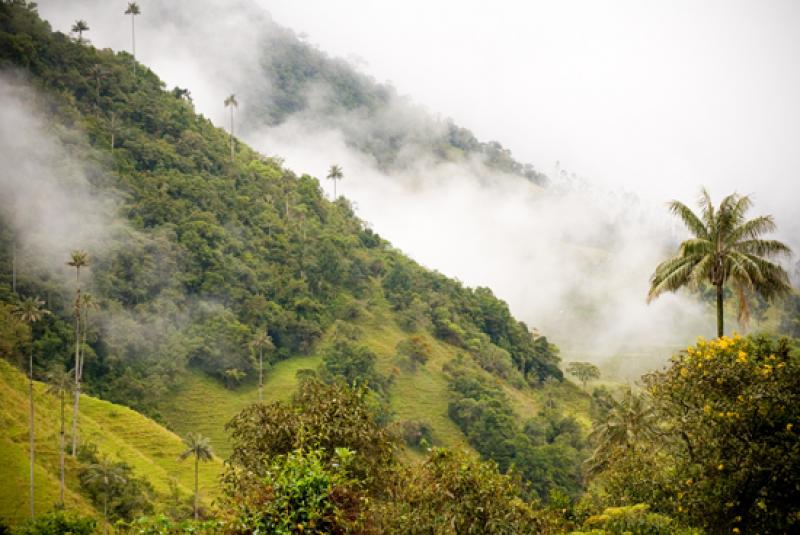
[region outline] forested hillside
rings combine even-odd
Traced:
[[[702,215],[711,232],[686,208],[680,214],[700,236],[656,269],[651,298],[717,273],[696,251],[717,254],[707,238],[741,224],[728,245],[753,264],[715,278],[719,337],[691,345],[635,385],[597,384],[602,372],[590,362],[570,362],[565,368],[582,386],[564,380],[558,347],[514,316],[489,288],[471,288],[415,263],[360,219],[347,198],[326,199],[317,178],[288,171],[278,157],[265,157],[194,111],[189,88],[167,88],[154,72],[125,52],[94,48],[86,39],[92,21],[77,20],[70,36],[52,31],[31,2],[0,1],[0,289],[0,453],[0,534],[10,525],[14,535],[50,533],[202,533],[615,534],[790,533],[800,524],[800,384],[800,357],[795,340],[724,334],[723,286],[743,284],[768,296],[791,292],[786,274],[758,254],[786,249],[778,241],[755,239],[775,226],[768,217],[743,224],[750,199],[731,194],[716,212],[709,196]],[[273,55],[265,68],[278,87],[263,107],[249,107],[252,124],[274,124],[327,105],[329,118],[353,113],[382,128],[391,123],[380,119],[397,96],[287,34],[270,43]],[[538,181],[543,177],[516,162],[499,146],[478,143],[470,133],[449,125],[444,134],[431,122],[431,132],[363,130],[350,121],[349,142],[386,167],[405,165],[403,147],[417,146],[444,160],[479,156],[489,166]],[[797,294],[785,299],[782,329],[796,335]],[[322,99],[307,100],[320,82],[335,90]],[[125,13],[133,18],[140,8],[132,1]]]
[[[114,216],[95,243],[52,243],[28,239],[18,216],[29,203],[11,188],[3,200],[0,281],[3,325],[14,325],[13,305],[17,296],[40,296],[51,313],[31,327],[3,334],[4,353],[10,361],[21,361],[32,332],[35,378],[56,366],[69,370],[74,364],[74,282],[66,282],[76,269],[67,265],[71,251],[85,249],[89,260],[81,274],[81,313],[84,391],[144,412],[182,433],[202,429],[223,453],[229,449],[223,423],[256,398],[260,356],[264,358],[266,399],[287,399],[298,383],[297,373],[369,386],[384,420],[409,428],[409,444],[467,445],[507,467],[516,460],[498,444],[481,444],[493,429],[493,407],[500,403],[504,414],[535,409],[543,395],[536,390],[549,378],[561,380],[557,348],[510,315],[507,305],[485,288],[473,289],[423,268],[399,252],[356,217],[347,199],[326,200],[315,177],[296,175],[229,136],[196,113],[184,90],[167,88],[145,65],[134,65],[130,54],[96,49],[83,41],[52,31],[32,10],[14,1],[0,6],[0,55],[8,94],[21,95],[19,105],[30,109],[60,149],[43,167],[58,170],[66,159],[88,189],[86,212],[92,212],[93,196],[113,200]],[[569,445],[558,472],[537,483],[542,493],[552,484],[571,492],[577,491],[579,455]],[[498,391],[490,396],[459,390],[455,383],[466,374]],[[520,424],[510,419],[508,431],[527,441]],[[78,206],[74,235],[84,235]],[[204,402],[213,390],[221,393],[213,406]],[[474,406],[470,415],[464,405],[453,405],[462,397]],[[62,254],[55,267],[41,258]],[[53,181],[64,180],[53,170]]]

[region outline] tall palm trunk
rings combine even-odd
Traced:
[[[60,458],[59,462],[60,466],[60,502],[62,506],[64,505],[65,477],[65,390],[61,389],[60,393],[61,411],[60,434],[60,443],[59,454]]]
[[[197,520],[198,518],[198,506],[199,486],[198,482],[199,474],[199,456],[195,453],[195,484],[194,507],[194,519]]]
[[[30,507],[31,517],[35,519],[35,508],[34,504],[35,488],[34,474],[35,458],[34,419],[35,415],[33,393],[33,347],[31,338],[31,346],[29,350],[29,398],[30,412],[29,439],[30,461]]]
[[[135,16],[131,13],[132,33],[132,45],[133,67],[133,72],[134,78],[136,75],[136,67],[135,44]]]
[[[230,111],[231,128],[230,133],[230,141],[231,159],[234,160],[234,115],[233,106],[232,104]]]
[[[76,457],[78,437],[78,420],[79,410],[80,388],[80,327],[79,304],[76,304],[75,337],[76,341],[75,348],[75,384],[72,429],[72,442],[71,453],[72,457]],[[80,297],[80,290],[78,290],[78,300]]]
[[[81,306],[80,302],[81,298],[81,292],[79,278],[79,269],[78,267],[76,278],[78,286],[76,293],[75,312],[75,384],[72,429],[72,443],[71,454],[73,458],[77,456],[79,403],[80,395],[80,343],[81,339],[80,332]]]
[[[716,295],[717,317],[717,331],[718,337],[722,337],[724,333],[724,320],[723,297],[723,289],[722,284],[716,284]]]

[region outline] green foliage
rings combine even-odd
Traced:
[[[721,337],[724,333],[723,309],[724,285],[729,285],[737,297],[739,322],[745,324],[749,318],[748,294],[758,294],[766,300],[789,293],[791,289],[788,275],[779,264],[771,262],[770,258],[790,255],[792,251],[784,244],[776,240],[759,238],[766,233],[773,232],[776,228],[772,216],[762,216],[749,220],[744,218],[752,203],[751,198],[734,193],[724,198],[718,207],[714,207],[708,192],[703,188],[698,204],[702,211],[699,217],[681,202],[675,201],[670,202],[670,211],[681,219],[693,236],[682,243],[676,256],[660,263],[651,277],[648,302],[666,292],[673,292],[686,286],[696,289],[702,284],[708,283],[716,287],[717,305],[717,334]]]
[[[91,535],[95,533],[96,521],[92,518],[81,516],[73,512],[61,510],[57,510],[43,515],[38,515],[36,518],[18,526],[9,532],[14,535],[61,535],[65,534],[76,535]]]
[[[467,534],[501,534],[540,533],[540,524],[534,509],[520,498],[521,487],[516,476],[501,474],[495,464],[480,461],[462,452],[439,449],[433,449],[424,463],[416,467],[402,470],[402,474],[390,488],[390,494],[387,500],[377,505],[377,521],[380,527],[379,532],[406,534],[450,533]]]
[[[224,526],[219,520],[205,520],[201,521],[189,520],[184,520],[176,521],[162,514],[150,517],[140,517],[130,522],[118,522],[115,526],[117,532],[126,535],[181,535],[186,534],[209,535],[214,535],[224,533]]]
[[[586,387],[586,383],[591,380],[597,380],[600,376],[600,371],[598,367],[588,362],[570,362],[567,368],[567,372],[580,380],[584,388]]]
[[[343,339],[338,339],[328,348],[323,357],[324,375],[330,381],[340,379],[352,387],[363,385],[380,392],[384,392],[390,383],[388,379],[377,372],[375,368],[377,357],[369,348]]]
[[[108,518],[112,520],[131,520],[138,516],[151,513],[153,509],[154,492],[151,484],[146,480],[135,476],[130,465],[122,461],[111,461],[106,458],[98,457],[97,448],[92,443],[81,446],[79,453],[79,459],[82,465],[78,475],[82,491],[86,493],[95,505],[102,511],[106,504],[108,509]]]
[[[423,448],[432,445],[433,440],[431,427],[427,423],[419,421],[407,420],[397,424],[399,434],[405,444],[411,447],[418,448]]]
[[[658,511],[714,532],[737,530],[742,533],[795,531],[798,525],[798,507],[800,500],[800,438],[796,430],[800,420],[800,359],[790,351],[786,340],[776,342],[764,337],[738,337],[703,341],[674,357],[669,369],[645,377],[658,425],[658,439],[641,445],[613,461],[598,480],[610,495],[620,501],[649,503]]]
[[[236,493],[254,484],[253,477],[257,480],[266,476],[274,456],[287,454],[298,449],[321,451],[326,462],[334,458],[336,448],[347,448],[355,452],[350,468],[361,480],[371,484],[380,484],[376,477],[394,460],[395,439],[388,430],[378,423],[378,415],[369,397],[369,391],[363,386],[352,388],[340,383],[326,384],[310,379],[301,383],[299,392],[291,403],[256,404],[249,406],[227,424],[233,443],[233,451],[229,459],[225,478],[228,485]]]
[[[404,368],[413,371],[419,365],[425,365],[431,357],[431,345],[421,336],[413,336],[398,342],[395,349],[398,363]]]
[[[486,383],[481,376],[456,363],[449,364],[448,370],[451,375],[450,389],[454,392],[454,400],[449,404],[448,413],[450,417],[466,435],[469,442],[483,457],[495,461],[503,472],[514,466],[523,479],[540,498],[546,499],[552,489],[558,489],[573,497],[582,489],[582,482],[580,466],[585,455],[579,429],[575,421],[569,418],[551,420],[552,416],[545,416],[540,420],[529,420],[522,430],[506,395],[501,389]]]
[[[632,506],[607,508],[600,514],[589,517],[583,526],[590,533],[600,535],[623,535],[627,534],[648,535],[700,535],[702,531],[693,529],[683,528],[673,519],[665,515],[651,512],[647,504],[639,504]],[[572,535],[578,535],[577,531]]]
[[[327,452],[316,450],[296,450],[273,458],[258,486],[245,495],[229,496],[228,509],[224,514],[230,518],[229,524],[233,533],[265,533],[284,535],[299,533],[322,534],[343,532],[357,518],[359,501],[353,494],[352,486],[354,482],[348,477],[348,466],[354,454],[345,448],[336,448],[330,463]]]

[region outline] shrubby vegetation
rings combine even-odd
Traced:
[[[93,518],[84,517],[74,513],[66,511],[55,511],[37,517],[37,518],[19,526],[7,532],[16,535],[61,535],[65,534],[76,535],[91,535],[95,532],[96,522]],[[0,534],[4,531],[0,526]]]
[[[559,491],[576,497],[582,488],[581,463],[586,455],[582,432],[573,418],[563,416],[552,410],[542,412],[538,417],[527,420],[521,426],[503,390],[489,383],[478,374],[456,361],[448,366],[454,398],[449,407],[449,414],[466,436],[470,444],[485,458],[495,461],[504,473],[513,466],[534,493],[545,500],[552,491]]]
[[[627,416],[608,421],[613,425],[596,455],[604,457],[605,466],[594,483],[618,503],[647,503],[656,511],[694,525],[705,527],[709,532],[763,533],[790,532],[796,530],[799,521],[800,436],[796,433],[800,418],[800,360],[786,340],[774,341],[764,337],[736,337],[699,342],[674,358],[669,369],[646,376],[646,394],[651,400],[639,402],[643,409],[626,411]],[[624,429],[639,431],[624,436]],[[649,418],[641,418],[647,412],[653,415]]]
[[[96,446],[88,443],[80,448],[78,457],[81,467],[78,476],[82,490],[106,517],[108,521],[113,522],[118,520],[131,521],[140,516],[153,512],[154,491],[150,483],[134,474],[132,468],[125,461],[113,461],[107,458],[99,457]]]

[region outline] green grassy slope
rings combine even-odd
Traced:
[[[150,481],[157,493],[166,494],[169,490],[170,479],[174,478],[183,494],[190,495],[193,487],[193,466],[190,461],[180,462],[177,457],[183,450],[181,439],[153,421],[128,408],[83,395],[81,399],[81,413],[79,428],[82,440],[97,444],[100,453],[126,462],[133,467],[135,474]],[[0,519],[13,524],[28,518],[28,408],[27,381],[24,375],[5,361],[0,360],[0,425],[3,429],[0,440]],[[59,497],[58,438],[60,408],[57,397],[47,392],[44,384],[35,382],[36,430],[36,509],[43,512],[52,509]],[[92,504],[79,493],[78,463],[67,456],[67,507],[87,513],[92,513]],[[200,466],[200,493],[207,501],[217,495],[222,464],[219,459]],[[67,415],[68,429],[71,420]]]
[[[445,446],[458,446],[468,448],[464,436],[447,415],[449,396],[446,378],[442,371],[443,364],[455,356],[456,348],[425,335],[433,351],[430,361],[413,372],[399,369],[395,363],[395,347],[399,341],[409,336],[397,326],[385,301],[373,302],[368,313],[355,323],[363,332],[357,343],[366,345],[378,355],[377,368],[381,373],[395,377],[390,390],[390,408],[397,420],[420,420],[428,423],[434,431],[435,443]],[[256,383],[251,382],[234,389],[225,388],[220,382],[194,370],[185,378],[176,393],[160,405],[159,410],[169,427],[182,434],[191,430],[197,431],[211,438],[212,444],[220,454],[225,455],[230,452],[230,445],[223,425],[247,405],[256,401],[258,396]],[[301,369],[317,369],[322,363],[322,354],[333,333],[328,332],[312,354],[293,357],[279,362],[265,373],[264,398],[265,402],[289,399],[297,387],[297,371]],[[518,394],[530,399],[532,392]]]

